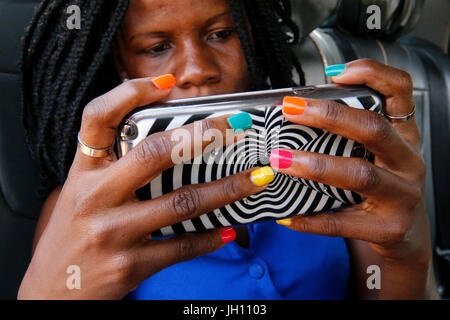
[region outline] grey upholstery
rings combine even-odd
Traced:
[[[37,217],[38,217],[41,204],[37,199],[35,192],[36,188],[36,169],[30,157],[24,138],[24,132],[20,117],[20,97],[18,69],[18,61],[20,49],[20,39],[38,1],[28,1],[20,0],[8,1],[0,0],[0,90],[2,97],[0,120],[0,298],[15,298],[19,284],[29,262],[31,250],[31,243]]]
[[[23,126],[20,120],[20,98],[18,68],[20,49],[20,39],[36,5],[40,0],[0,0],[0,90],[2,97],[0,120],[0,299],[15,299],[22,278],[30,259],[32,237],[42,203],[36,198],[37,171],[35,165],[31,159],[25,143]],[[431,161],[429,149],[431,142],[429,116],[429,86],[425,77],[423,65],[412,48],[414,44],[407,45],[393,42],[382,42],[346,35],[341,37],[351,45],[355,58],[368,57],[409,71],[414,78],[415,98],[418,109],[417,117],[423,138],[423,154],[429,166]],[[343,52],[341,42],[326,29],[317,29],[308,36],[296,50],[306,74],[307,84],[319,84],[327,82],[323,69],[325,65],[348,62],[348,57]],[[302,30],[307,34],[331,14],[339,1],[318,1],[304,0],[296,3],[294,7],[301,16],[303,12],[310,13],[309,17],[302,20]],[[432,177],[429,170],[427,177],[427,204],[434,231],[434,210]],[[323,8],[327,8],[320,12],[319,8]],[[448,67],[446,73],[450,74]]]
[[[420,129],[422,140],[422,153],[429,169],[431,166],[431,158],[430,145],[431,143],[429,115],[430,110],[429,99],[429,87],[423,64],[413,49],[401,44],[397,42],[386,42],[371,40],[349,35],[345,35],[344,39],[348,40],[348,44],[354,52],[354,57],[348,60],[342,52],[338,38],[331,36],[328,29],[324,29],[318,28],[311,33],[297,49],[297,54],[304,63],[305,69],[307,84],[321,84],[327,81],[323,69],[328,65],[339,64],[348,62],[354,59],[369,58],[408,71],[412,76],[414,83],[414,97],[417,108],[416,119]],[[427,205],[428,211],[432,225],[433,237],[434,238],[435,209],[434,208],[434,193],[432,181],[431,170],[427,171]]]
[[[447,145],[450,140],[449,125],[443,125],[444,130],[440,131],[432,130],[431,113],[439,112],[444,115],[443,121],[450,121],[450,59],[439,48],[427,41],[411,37],[404,37],[394,41],[384,41],[364,38],[347,34],[343,34],[335,29],[325,28],[316,28],[296,49],[297,55],[303,63],[306,75],[307,85],[323,83],[327,80],[324,73],[324,67],[329,65],[345,63],[355,59],[368,58],[408,71],[412,76],[414,83],[414,99],[416,106],[416,118],[420,131],[422,142],[421,151],[427,167],[426,182],[426,202],[427,212],[429,216],[433,247],[437,252],[437,240],[439,236],[439,230],[437,210],[444,214],[448,224],[448,180],[445,187],[435,187],[437,181],[449,176],[449,164],[439,164],[439,168],[433,167],[432,142]],[[435,255],[435,272],[438,279],[446,282],[447,286],[440,286],[441,293],[448,295],[449,265],[444,259]],[[436,87],[433,88],[429,81],[430,66],[426,65],[423,59],[423,55],[427,56],[434,68],[431,72],[443,79],[438,83],[442,88],[437,93]],[[432,103],[433,99],[437,100],[435,94],[439,94],[438,105]],[[436,202],[438,198],[440,200],[438,209]],[[442,157],[442,153],[433,156]],[[441,229],[440,233],[449,231]],[[448,147],[446,151],[448,159]]]

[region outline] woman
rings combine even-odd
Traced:
[[[432,272],[430,236],[424,200],[425,167],[420,154],[420,138],[415,120],[394,123],[372,112],[350,109],[333,102],[296,99],[283,106],[284,117],[292,122],[325,129],[362,143],[376,155],[374,163],[290,150],[271,154],[272,166],[280,172],[356,191],[367,198],[363,203],[337,212],[256,224],[249,227],[231,228],[158,240],[148,236],[152,231],[201,214],[261,191],[271,182],[271,169],[253,169],[210,183],[184,187],[154,200],[137,201],[135,192],[173,164],[170,158],[170,131],[154,134],[118,161],[111,152],[95,158],[81,151],[109,147],[113,144],[116,128],[124,116],[136,107],[162,100],[262,89],[294,86],[293,66],[297,70],[300,82],[304,83],[300,65],[293,59],[274,12],[278,12],[284,24],[293,28],[287,1],[191,0],[119,0],[115,1],[82,1],[82,27],[80,31],[66,30],[64,11],[67,1],[44,1],[31,24],[24,42],[23,70],[24,118],[31,150],[41,169],[42,195],[47,196],[36,231],[33,257],[20,288],[18,298],[94,298],[119,299],[136,289],[129,297],[148,299],[281,299],[319,298],[342,299],[351,296],[362,298],[437,298]],[[409,115],[413,107],[411,78],[406,72],[369,60],[361,60],[328,69],[334,83],[365,84],[386,96],[386,113],[396,116]],[[381,267],[381,289],[368,290],[366,269],[372,265]],[[81,289],[70,291],[66,285],[68,266],[79,266],[81,273]],[[223,130],[230,129],[226,117],[203,121],[202,126]],[[281,157],[286,165],[281,168],[274,166]],[[75,148],[78,131],[81,148]]]

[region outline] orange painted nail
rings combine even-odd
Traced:
[[[174,76],[171,74],[167,74],[165,75],[153,78],[152,80],[155,85],[160,89],[163,90],[172,88],[175,84],[176,80]]]
[[[283,101],[283,112],[289,115],[300,115],[305,111],[307,104],[305,99],[298,97],[296,97],[286,96]]]

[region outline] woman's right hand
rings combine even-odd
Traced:
[[[257,186],[253,182],[250,170],[209,183],[185,186],[158,198],[140,202],[135,195],[136,190],[147,184],[164,170],[174,165],[171,155],[175,143],[171,139],[171,130],[150,135],[123,157],[97,158],[89,157],[77,150],[72,166],[47,225],[40,238],[19,290],[18,299],[120,299],[151,275],[171,265],[217,250],[234,237],[232,228],[210,231],[199,234],[187,234],[161,240],[151,240],[150,233],[159,229],[197,216],[262,191],[267,185]],[[81,140],[91,147],[105,147],[113,144],[119,123],[133,109],[165,98],[171,90],[162,90],[149,78],[128,81],[89,103],[84,109],[80,133]],[[230,128],[225,116],[201,121],[202,129],[218,129],[224,134]],[[69,289],[68,280],[71,276],[69,266],[76,266],[80,272],[81,289]],[[203,149],[210,143],[191,139],[191,146],[200,142]],[[183,127],[193,133],[194,124]]]

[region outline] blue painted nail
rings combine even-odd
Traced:
[[[252,127],[253,122],[251,116],[247,113],[241,113],[237,114],[227,118],[227,120],[230,125],[236,133],[239,133],[244,131]]]
[[[336,76],[341,74],[344,70],[346,66],[345,64],[338,64],[336,65],[332,65],[325,68],[326,77],[327,76]]]

